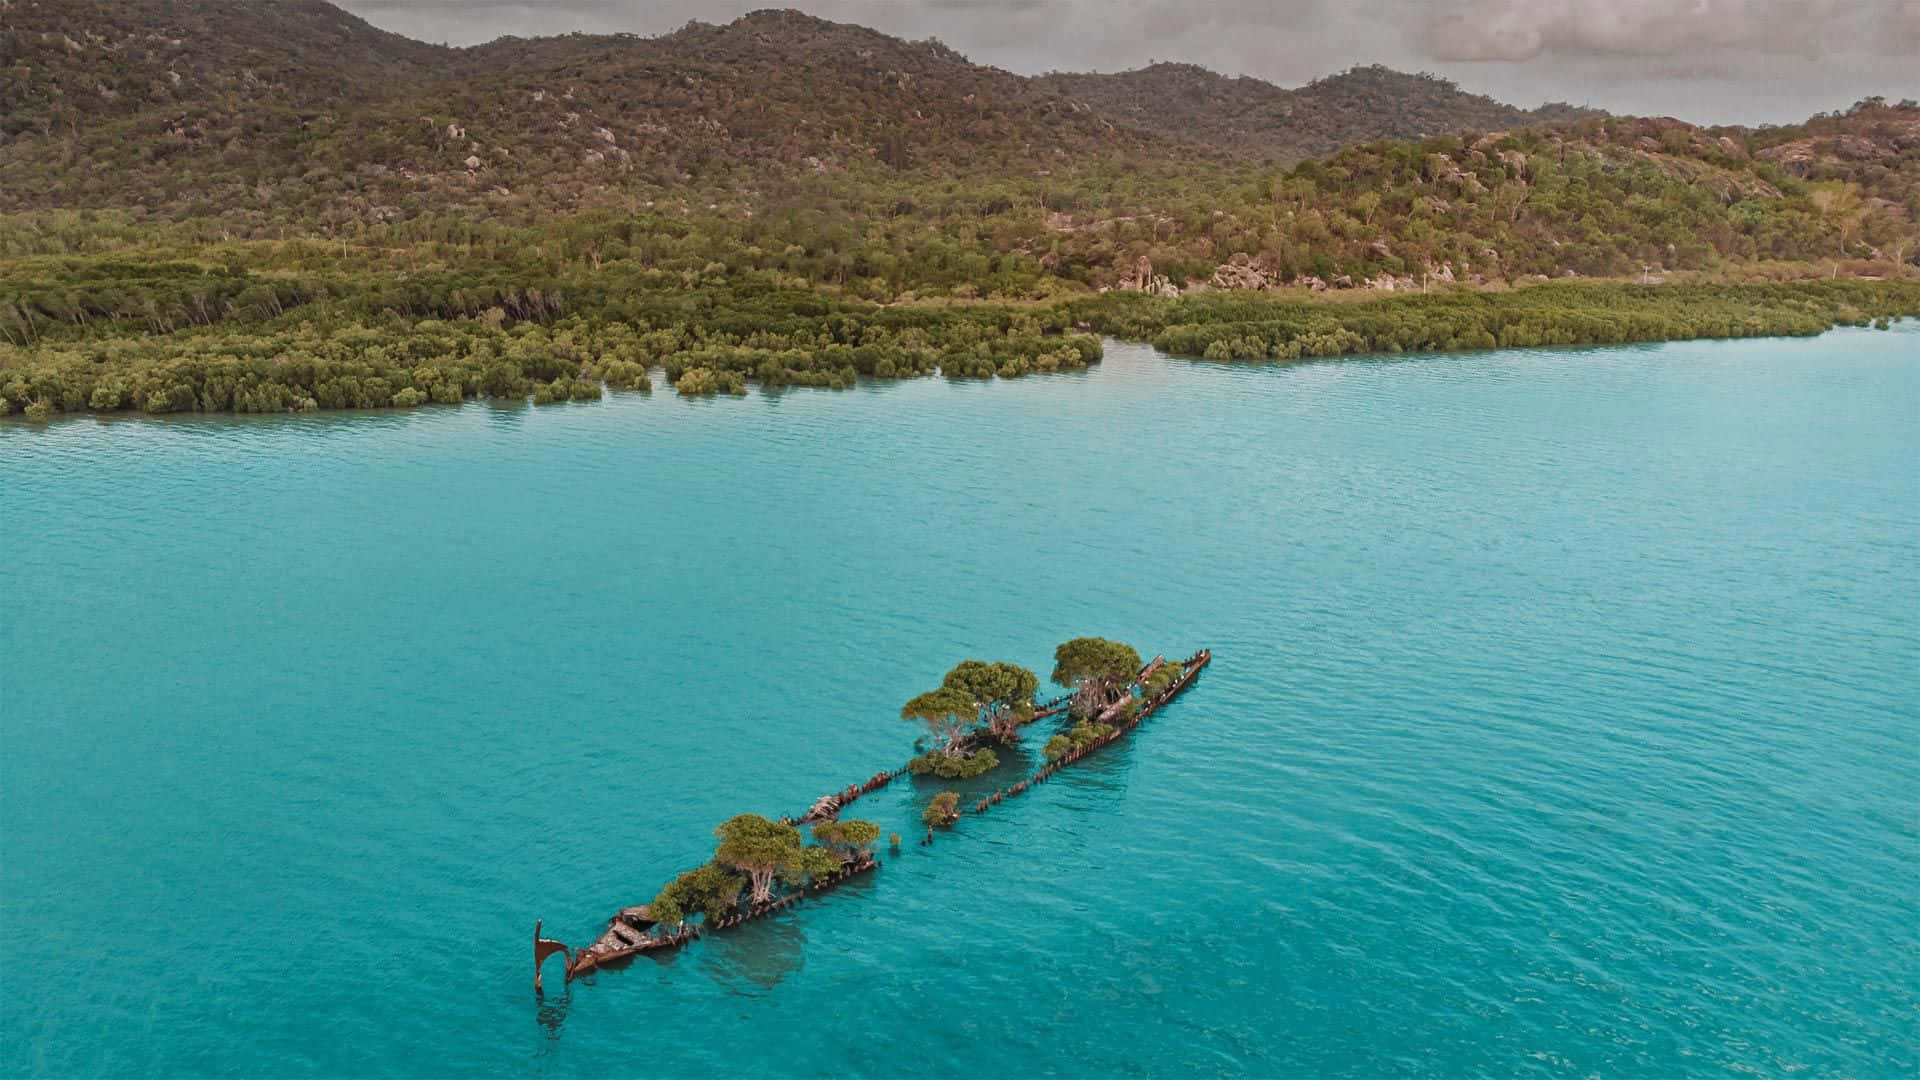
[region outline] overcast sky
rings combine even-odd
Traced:
[[[1292,86],[1365,62],[1440,73],[1468,88],[1525,106],[1557,99],[1636,114],[1672,115],[1699,122],[1789,122],[1872,95],[1920,98],[1920,0],[758,0],[336,0],[378,26],[424,40],[466,45],[509,34],[529,37],[571,32],[661,34],[695,19],[722,23],[755,8],[790,5],[826,18],[864,24],[907,38],[936,37],[974,60],[1030,74],[1053,70],[1121,71],[1159,60],[1185,61]]]

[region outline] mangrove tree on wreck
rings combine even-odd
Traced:
[[[1016,664],[967,660],[955,666],[943,679],[943,689],[957,690],[970,698],[982,721],[994,738],[1004,743],[1018,741],[1018,728],[1032,719],[1034,708],[1033,698],[1038,686],[1037,676],[1030,670]]]
[[[762,903],[772,898],[772,882],[777,875],[791,879],[800,879],[806,872],[801,835],[795,827],[774,822],[755,814],[739,814],[721,824],[715,832],[722,840],[715,854],[716,860],[746,875],[751,885],[753,902]]]
[[[930,773],[952,780],[983,775],[1000,764],[993,750],[974,746],[974,736],[983,729],[993,737],[1009,744],[1017,739],[1017,728],[1032,718],[1037,676],[1019,665],[966,660],[949,671],[939,688],[916,696],[903,707],[901,717],[922,723],[932,740],[933,748],[910,762],[909,768],[916,776]]]
[[[1055,651],[1056,664],[1051,676],[1054,683],[1072,691],[1071,713],[1077,719],[1091,719],[1121,699],[1142,666],[1139,654],[1130,645],[1095,637],[1081,637],[1061,644]]]

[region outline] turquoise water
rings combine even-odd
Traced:
[[[933,380],[712,402],[623,395],[594,406],[434,408],[403,414],[0,425],[0,595],[4,600],[0,1067],[8,1074],[1260,1075],[1813,1073],[1912,1075],[1920,1047],[1920,325],[1818,338],[1237,367],[1174,361],[1125,345],[1088,374],[962,385]],[[903,759],[913,736],[897,705],[967,655],[1046,666],[1056,641],[1087,632],[1174,654],[1212,646],[1214,667],[1131,741],[819,903],[536,1001],[530,988],[532,923],[576,943],[710,849],[712,824],[739,810],[779,814]],[[929,788],[896,783],[860,811],[906,835]]]

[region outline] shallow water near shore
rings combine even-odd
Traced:
[[[1119,343],[1089,373],[983,384],[928,380],[712,401],[622,395],[588,406],[428,408],[400,414],[0,425],[0,891],[7,1075],[964,1075],[1914,1073],[1920,1042],[1920,324],[1883,333],[1240,367],[1181,361]],[[532,924],[575,943],[712,849],[711,826],[740,810],[778,815],[905,759],[913,734],[896,709],[961,657],[1016,660],[1046,673],[1054,643],[1087,633],[1181,656],[1211,646],[1216,661],[1192,690],[1120,744],[922,849],[912,823],[932,784],[896,782],[857,810],[908,841],[877,873],[793,911],[560,991],[555,961],[544,1001],[530,990]]]

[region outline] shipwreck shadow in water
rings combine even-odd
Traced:
[[[742,996],[762,996],[803,966],[807,938],[795,911],[790,910],[775,916],[755,920],[728,932],[707,938],[698,958],[703,970],[733,993]]]
[[[535,1017],[544,1035],[543,1044],[538,1053],[543,1054],[551,1053],[556,1050],[572,1000],[572,992],[570,984],[560,993],[550,995],[542,991],[535,991],[536,1010]]]

